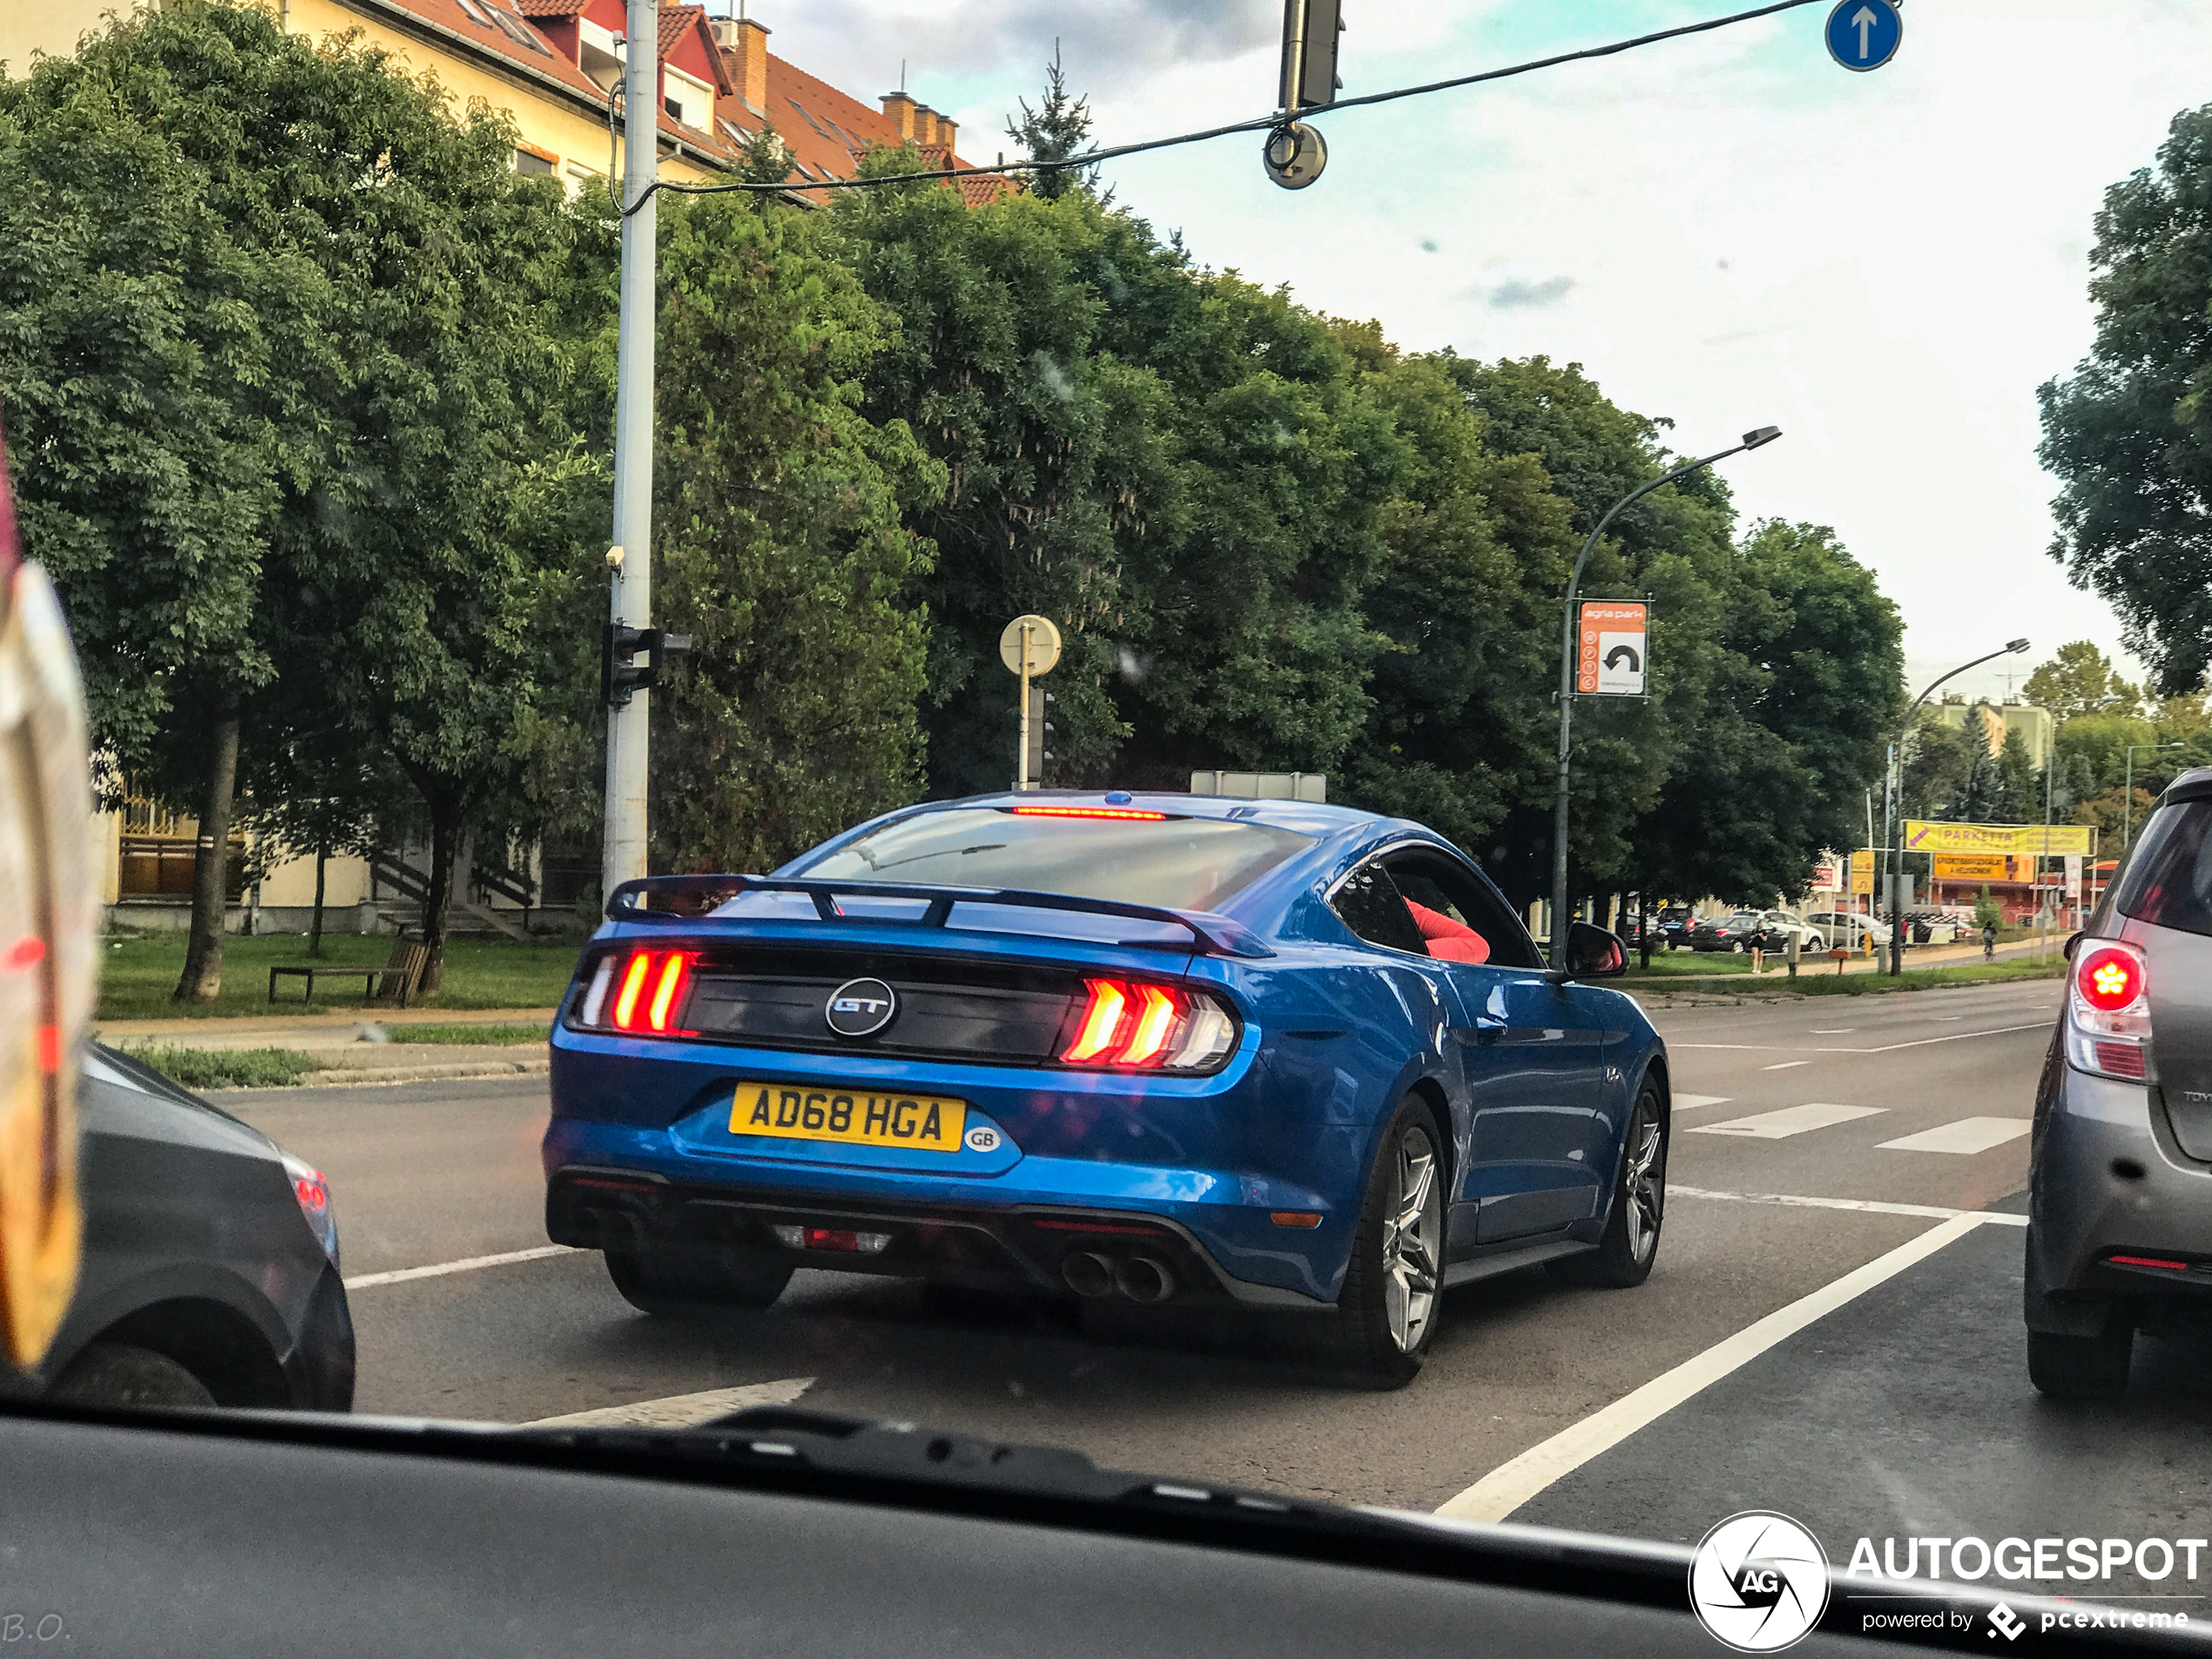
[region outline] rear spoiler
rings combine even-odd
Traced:
[[[748,875],[706,874],[643,878],[619,883],[609,896],[604,914],[617,922],[679,923],[692,921],[738,896],[755,892],[801,894],[811,898],[819,918],[826,922],[851,921],[837,906],[836,894],[922,901],[924,913],[914,921],[868,918],[873,924],[944,928],[954,904],[984,904],[1060,910],[1173,925],[1188,931],[1202,954],[1251,958],[1270,957],[1275,953],[1241,923],[1217,914],[1065,894],[1019,890],[918,886],[866,880],[788,879]],[[658,895],[677,901],[657,908],[649,904]],[[1121,941],[1143,948],[1158,948],[1149,941]]]

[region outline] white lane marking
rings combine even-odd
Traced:
[[[1989,1116],[1972,1116],[1905,1136],[1878,1143],[1879,1149],[1966,1155],[1978,1154],[2027,1135],[2033,1126],[2030,1119]]]
[[[1668,1196],[1793,1207],[1808,1207],[1948,1220],[1962,1215],[1979,1214],[1988,1224],[2026,1226],[2027,1217],[2002,1212],[1971,1211],[1942,1207],[1801,1195],[1738,1192],[1702,1189],[1669,1183],[1665,1190]]]
[[[2054,1017],[2032,1023],[1938,1036],[1870,1048],[1814,1048],[1809,1052],[1871,1055],[1892,1052],[1920,1046],[1993,1035],[2048,1028],[2056,1022]],[[1698,1049],[1755,1052],[1759,1051],[1792,1052],[1793,1045],[1735,1044],[1669,1042],[1669,1049]]]
[[[1886,1109],[1811,1103],[1712,1124],[1699,1125],[1686,1132],[1777,1140],[1884,1112]]]
[[[1675,1109],[1692,1109],[1724,1103],[1732,1097],[1716,1096],[1677,1092],[1671,1098],[1671,1104]]]
[[[670,1428],[692,1426],[734,1412],[760,1406],[791,1404],[805,1393],[816,1379],[805,1377],[717,1389],[556,1416],[523,1424],[528,1427],[624,1427]]]
[[[1946,1219],[1922,1234],[1746,1327],[1504,1464],[1440,1507],[1436,1513],[1456,1520],[1501,1521],[1547,1487],[1791,1336],[1975,1229],[1990,1217],[1977,1211]]]
[[[348,1292],[388,1285],[451,1275],[497,1266],[580,1253],[570,1246],[550,1245],[467,1258],[441,1264],[366,1274],[344,1279],[344,1287]]]
[[[1814,1028],[1809,1031],[1808,1035],[1844,1035],[1851,1034],[1856,1031],[1857,1028]]]
[[[1809,1064],[1811,1062],[1800,1060],[1777,1063],[1766,1066],[1762,1069],[1770,1071],[1791,1069]]]

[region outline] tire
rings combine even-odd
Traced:
[[[1640,1088],[1624,1139],[1607,1224],[1596,1248],[1548,1264],[1550,1275],[1561,1283],[1595,1288],[1633,1288],[1646,1282],[1656,1261],[1663,1220],[1669,1130],[1656,1081],[1647,1076]]]
[[[787,1264],[728,1251],[671,1251],[646,1250],[606,1251],[606,1267],[617,1291],[634,1307],[651,1315],[692,1318],[725,1309],[765,1309],[776,1302],[795,1270]]]
[[[1731,941],[1728,948],[1730,954],[1741,954],[1744,953],[1745,948],[1742,941],[1738,939]]]
[[[1364,1386],[1382,1389],[1402,1387],[1418,1374],[1431,1347],[1441,1312],[1441,1268],[1444,1237],[1444,1144],[1431,1109],[1420,1096],[1408,1095],[1393,1115],[1379,1142],[1337,1310],[1314,1333],[1322,1363]]]
[[[68,1405],[109,1407],[215,1407],[218,1403],[212,1393],[190,1370],[167,1356],[146,1348],[119,1343],[96,1343],[88,1346],[57,1379],[47,1393],[50,1399]]]
[[[2030,1380],[2039,1392],[2052,1398],[2074,1399],[2112,1399],[2125,1393],[2131,1366],[2134,1328],[2124,1316],[2116,1316],[2101,1334],[2086,1337],[2028,1331],[2027,1355]]]

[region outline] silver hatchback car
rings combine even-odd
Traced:
[[[2045,1394],[2080,1398],[2118,1395],[2127,1387],[2134,1332],[2148,1325],[2212,1318],[2212,767],[2186,772],[2161,795],[2125,867],[2083,932],[2070,941],[2065,1010],[2039,1085],[2034,1108],[2024,1299],[2031,1381]]]

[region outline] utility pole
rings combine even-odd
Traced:
[[[647,194],[657,175],[659,80],[658,0],[628,0],[624,66],[622,80],[624,164],[621,175],[620,289],[610,619],[612,626],[650,628],[657,199]],[[650,691],[641,688],[608,711],[607,772],[603,833],[603,893],[648,873],[647,824]]]

